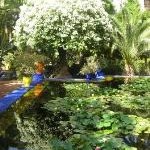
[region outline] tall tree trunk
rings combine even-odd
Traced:
[[[126,62],[128,61],[125,61],[125,62],[124,71],[124,75],[129,76],[130,76],[130,77],[134,75],[134,70],[132,65]],[[126,83],[130,82],[131,78],[127,78],[129,77],[125,78],[124,83]]]
[[[131,65],[127,64],[125,64],[125,75],[129,76],[133,76],[134,75],[134,71]]]
[[[125,70],[124,74],[128,76],[133,76],[134,74],[134,70],[132,65],[126,62],[125,61],[125,65],[124,72]]]
[[[92,55],[91,54],[91,53],[86,51],[85,52],[84,51],[80,57],[80,59],[78,63],[73,63],[71,67],[70,66],[69,70],[72,76],[76,77],[79,73],[81,69],[84,65],[86,62],[86,58]]]
[[[71,74],[70,74],[68,65],[67,60],[67,55],[66,51],[63,47],[59,47],[58,50],[59,56],[58,65],[58,69],[59,69],[57,74],[56,77],[59,78],[70,78],[71,76]]]

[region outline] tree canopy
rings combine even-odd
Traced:
[[[110,39],[109,33],[111,32],[112,28],[111,22],[108,14],[103,7],[101,0],[71,0],[73,1],[67,0],[50,0],[52,1],[44,0],[34,1],[28,0],[26,4],[21,7],[21,12],[18,20],[17,20],[14,32],[16,46],[20,48],[24,48],[28,46],[34,49],[48,50],[51,54],[55,49],[56,51],[59,47],[63,47],[68,50],[73,50],[77,51],[86,50],[93,50],[100,49],[101,45],[104,45],[105,41],[107,43]]]
[[[19,6],[23,4],[24,0],[1,0],[0,3],[0,63],[1,65],[2,57],[6,54],[12,49],[13,45],[12,40],[12,35],[13,27],[15,24],[15,20],[16,22],[19,12]]]

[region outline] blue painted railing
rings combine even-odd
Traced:
[[[15,90],[10,93],[9,93],[5,96],[1,98],[0,99],[0,113],[5,111],[14,103],[18,100],[26,93],[34,87],[35,86],[31,86],[29,87],[25,88],[27,87],[21,87]]]
[[[9,93],[3,97],[1,98],[0,99],[0,113],[4,112],[5,111],[13,104],[18,100],[26,93],[33,88],[38,84],[42,83],[44,79],[44,75],[42,74],[34,74],[32,78],[32,82],[30,86],[28,87],[22,87],[18,88],[10,93]]]

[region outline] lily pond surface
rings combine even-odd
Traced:
[[[4,113],[0,114],[0,150],[7,150],[13,147],[18,149],[35,150],[84,150],[82,149],[93,150],[97,147],[99,147],[103,150],[150,150],[150,79],[136,79],[124,85],[123,80],[117,80],[110,82],[106,82],[98,84],[80,83],[45,83],[46,88],[40,97],[34,97],[34,89],[29,92],[20,100]]]

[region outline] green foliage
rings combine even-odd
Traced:
[[[13,64],[14,60],[15,59],[14,54],[10,53],[7,53],[7,55],[3,56],[3,61],[2,62],[3,66],[7,69],[12,69],[13,68]]]
[[[150,100],[150,88],[149,90],[150,84],[150,80],[148,79],[138,79],[140,80],[135,80],[130,83],[131,84],[123,85],[121,86],[121,90],[113,94],[109,99],[114,105],[115,108],[116,106],[116,110],[120,110],[124,109],[125,113],[130,113],[138,115],[136,116],[141,116],[145,118],[147,118],[150,114],[149,107],[150,103],[149,98]]]
[[[146,21],[149,17],[150,19],[150,11],[144,11],[143,17],[144,17]]]
[[[64,141],[60,141],[59,139],[55,138],[54,138],[50,140],[51,149],[54,150],[73,150],[72,144],[70,142]]]
[[[149,112],[149,90],[150,84],[149,79],[140,79],[131,82],[131,83],[126,85],[122,85],[118,91],[118,89],[104,88],[99,88],[95,86],[91,85],[87,86],[86,84],[72,85],[65,85],[67,92],[68,97],[62,98],[55,100],[50,100],[45,106],[46,109],[52,112],[64,112],[70,116],[67,120],[59,122],[65,126],[70,124],[72,129],[73,134],[69,137],[63,142],[57,139],[57,140],[65,147],[61,149],[65,149],[66,141],[72,149],[87,149],[91,150],[95,148],[93,147],[99,146],[103,149],[109,150],[110,149],[116,149],[120,150],[129,149],[135,149],[137,148],[130,147],[125,144],[120,136],[131,134],[136,135],[140,135],[143,133],[150,133],[150,120],[140,112],[142,108],[148,116]],[[87,91],[87,98],[84,90],[91,91],[91,96]],[[123,108],[129,108],[126,112]],[[136,107],[136,113],[134,111]],[[76,91],[74,93],[71,91]]]
[[[16,24],[14,33],[15,37],[15,42],[16,46],[20,48],[24,48],[25,46],[29,46],[33,48],[38,48],[45,51],[48,51],[48,53],[52,53],[60,47],[64,47],[70,54],[73,50],[75,52],[83,50],[92,50],[99,49],[101,45],[105,44],[110,40],[109,33],[111,32],[112,26],[109,17],[107,13],[104,9],[102,5],[101,1],[94,0],[71,0],[73,1],[65,0],[63,1],[59,0],[57,1],[53,0],[51,1],[42,0],[38,1],[29,1],[21,7],[21,11],[20,16]]]
[[[101,67],[99,68],[103,68],[104,73],[107,75],[114,75],[118,74],[116,75],[122,74],[124,67],[123,61],[121,59],[117,59],[119,58],[114,54],[114,56],[112,56],[112,58],[99,57],[98,60],[99,63]]]
[[[58,147],[58,150],[62,145],[64,150],[65,148],[66,142],[69,142],[70,147],[73,147],[73,149],[81,149],[81,150],[85,148],[90,150],[94,148],[94,146],[99,145],[101,147],[109,150],[110,146],[113,148],[122,149],[127,148],[121,139],[117,139],[114,135],[131,133],[134,128],[135,124],[137,124],[136,119],[134,116],[130,116],[124,115],[118,112],[118,113],[106,111],[106,108],[104,108],[102,103],[96,99],[72,99],[67,98],[63,99],[60,99],[51,101],[44,106],[50,111],[55,112],[64,112],[69,114],[70,116],[69,120],[59,122],[65,126],[71,124],[73,131],[74,134],[67,139],[63,142],[59,142],[61,146]],[[50,143],[54,144],[54,147],[56,147],[57,143]],[[93,136],[97,134],[97,137]],[[140,131],[144,129],[142,127],[142,129]],[[109,136],[111,135],[112,137]]]
[[[99,87],[97,85],[87,84],[89,83],[85,83],[81,84],[74,84],[74,86],[73,86],[70,84],[66,84],[65,87],[67,91],[66,96],[71,98],[75,98],[80,97],[78,98],[83,97],[87,97],[91,96],[98,95],[100,91]]]
[[[114,44],[119,50],[125,62],[125,69],[126,73],[131,74],[133,74],[136,69],[136,61],[139,57],[142,52],[143,54],[143,51],[147,51],[149,46],[149,40],[150,36],[149,32],[150,22],[148,18],[146,19],[145,20],[144,14],[140,9],[140,8],[139,4],[132,1],[125,4],[125,5],[121,12],[114,17],[114,35],[113,33],[114,39]]]
[[[0,10],[0,63],[1,63],[3,56],[7,54],[10,51],[12,51],[13,44],[12,39],[12,31],[15,24],[15,22],[17,19],[19,12],[19,6],[23,4],[23,0],[3,0],[1,1]]]
[[[0,5],[1,8],[5,8],[4,7],[6,8],[13,9],[18,9],[20,5],[24,3],[26,0],[1,0]]]
[[[138,148],[142,150],[143,140],[148,140],[148,138],[144,136],[150,133],[150,120],[148,116],[150,115],[149,108],[150,102],[149,104],[150,95],[149,91],[150,83],[150,79],[137,79],[139,80],[134,80],[127,84],[124,84],[119,87],[119,89],[114,89],[110,87],[100,87],[96,85],[92,84],[63,84],[66,89],[66,97],[61,98],[49,97],[47,93],[47,99],[43,98],[40,99],[41,103],[40,104],[41,108],[37,105],[29,110],[28,112],[20,116],[16,116],[18,128],[21,133],[21,140],[25,142],[28,148],[37,150],[41,149],[54,150],[82,150],[84,149],[91,150],[96,148],[96,146],[101,147],[101,149],[108,150],[114,149],[119,150],[135,150]],[[141,137],[141,145],[133,145],[136,147],[129,146],[124,142],[123,137],[127,135],[135,135]],[[48,90],[53,90],[49,86]],[[61,90],[61,88],[56,88],[56,90]]]
[[[30,118],[25,118],[22,120],[18,114],[15,114],[16,119],[17,123],[17,128],[18,128],[20,132],[21,138],[20,140],[25,143],[28,143],[26,147],[27,149],[36,150],[44,149],[45,150],[51,150],[48,143],[49,139],[50,137],[51,139],[51,135],[46,134],[47,131],[45,127],[44,130],[40,129],[39,126],[39,122],[37,118],[34,117],[36,116],[30,116]]]
[[[143,75],[150,75],[150,62],[149,53],[146,52],[145,56],[143,52],[142,56],[143,54],[145,58],[145,61],[144,59],[140,59],[136,61],[136,74]]]
[[[22,52],[24,51],[16,51],[14,55],[15,61],[14,59],[13,64],[17,72],[18,77],[21,78],[22,78],[22,75],[26,73],[27,74],[34,74],[35,72],[35,67],[34,63],[39,61],[44,62],[48,61],[48,58],[45,56],[32,51]]]
[[[123,85],[121,87],[122,90],[128,92],[132,93],[134,95],[138,95],[145,96],[146,93],[147,95],[150,91],[150,79],[149,78],[141,79],[143,78],[140,79],[132,80],[131,83]]]
[[[85,74],[89,73],[93,73],[100,68],[100,65],[96,57],[97,56],[92,56],[88,57],[86,62],[88,63],[84,64],[84,65],[81,69],[80,73]]]
[[[101,0],[103,1],[105,10],[110,14],[114,14],[115,12],[115,10],[111,0]]]

